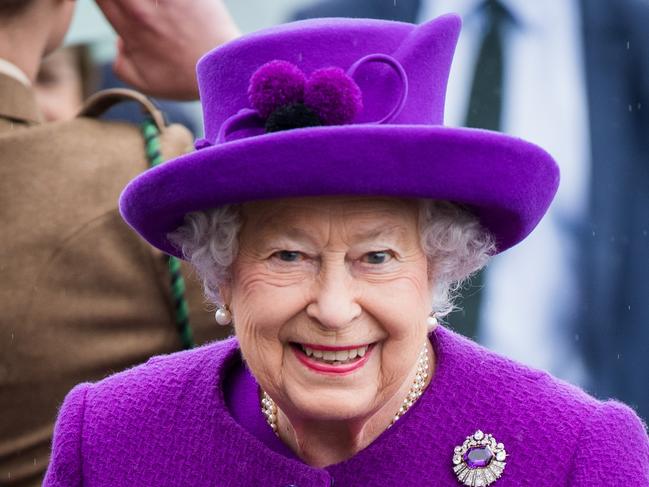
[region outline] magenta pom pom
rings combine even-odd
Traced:
[[[330,67],[314,71],[306,82],[304,100],[305,105],[317,113],[325,125],[339,125],[351,123],[362,108],[362,93],[356,82],[341,69],[336,67]]]
[[[251,77],[248,93],[251,105],[257,110],[262,118],[266,119],[279,108],[298,103],[303,103],[319,117],[324,125],[339,125],[351,123],[362,108],[362,93],[357,84],[342,69],[335,67],[325,68],[314,71],[307,80],[303,72],[296,66],[289,62],[281,60],[275,60],[262,65]]]
[[[289,61],[275,60],[262,65],[251,77],[248,94],[251,105],[257,110],[262,118],[267,118],[273,111],[282,106],[293,103],[298,103],[303,101],[306,77],[300,69]]]

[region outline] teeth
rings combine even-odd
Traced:
[[[332,351],[324,351],[323,354],[323,359],[325,360],[332,361],[336,359],[336,352]]]
[[[336,351],[335,354],[335,359],[338,361],[344,361],[348,359],[349,358],[349,354],[347,350],[342,350],[340,351]]]
[[[316,358],[320,361],[332,363],[338,365],[349,362],[359,357],[363,357],[367,353],[368,346],[364,346],[355,349],[332,351],[315,350],[302,345],[301,348],[307,356]]]

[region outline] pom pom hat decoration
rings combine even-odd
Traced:
[[[306,77],[298,67],[286,61],[274,60],[263,65],[252,75],[248,90],[250,103],[262,118],[267,118],[273,111],[282,106],[304,101],[304,86],[306,82]]]
[[[285,61],[275,60],[261,66],[252,76],[248,90],[250,103],[256,111],[244,112],[244,116],[252,116],[253,120],[259,118],[266,119],[264,126],[266,132],[270,132],[323,125],[340,125],[352,122],[362,107],[362,94],[357,84],[341,69],[336,67],[320,69],[311,74],[308,80],[298,67]]]
[[[311,74],[305,88],[305,104],[316,112],[326,125],[344,125],[352,122],[356,116],[362,109],[362,93],[357,84],[341,68],[333,67],[318,70]]]
[[[206,137],[196,142],[197,150],[149,170],[131,181],[121,196],[120,207],[124,219],[151,244],[169,254],[182,257],[166,236],[182,225],[186,214],[223,205],[280,198],[337,195],[376,196],[446,200],[459,204],[472,211],[493,235],[499,253],[524,239],[542,218],[556,192],[559,180],[558,166],[544,150],[528,142],[496,132],[443,126],[445,88],[461,23],[457,15],[446,15],[421,25],[368,19],[317,19],[286,24],[241,37],[206,54],[198,63],[197,70]]]

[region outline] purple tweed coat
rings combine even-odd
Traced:
[[[395,426],[385,431],[371,445],[347,461],[322,469],[314,468],[269,448],[232,417],[223,397],[223,380],[241,356],[235,338],[185,352],[153,358],[147,363],[94,384],[82,384],[71,390],[62,407],[55,431],[53,454],[44,486],[58,486],[193,486],[345,487],[352,486],[459,486],[452,469],[453,448],[478,429],[491,434],[506,447],[508,457],[503,476],[492,485],[496,487],[519,486],[582,487],[649,486],[649,442],[644,426],[631,409],[615,401],[599,402],[579,390],[542,372],[513,363],[441,327],[429,337],[437,354],[437,366],[432,382],[422,397]]]

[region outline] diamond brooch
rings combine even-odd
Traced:
[[[507,455],[503,444],[497,442],[491,434],[486,434],[478,429],[472,436],[468,436],[461,446],[455,446],[453,460],[453,468],[458,481],[463,485],[473,487],[482,487],[491,485],[501,476],[505,468]]]

